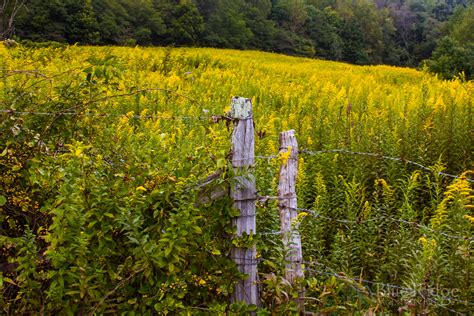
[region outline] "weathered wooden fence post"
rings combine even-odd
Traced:
[[[278,191],[278,199],[279,203],[281,231],[284,245],[287,251],[285,261],[286,261],[285,274],[286,279],[293,285],[300,279],[304,278],[302,267],[302,259],[301,238],[298,230],[294,226],[298,216],[297,207],[296,182],[298,167],[298,146],[294,129],[280,133],[280,155],[283,159],[280,169]],[[299,295],[299,306],[301,310],[305,304],[302,299],[304,296],[304,289],[301,288]]]
[[[255,157],[254,150],[254,129],[251,100],[239,97],[232,98],[231,118],[234,120],[232,138],[232,165],[235,177],[231,183],[231,190],[230,194],[235,208],[240,210],[240,216],[233,221],[233,224],[236,229],[236,238],[242,237],[245,232],[247,235],[256,234],[256,215],[255,211],[256,193],[255,179],[252,171]],[[255,245],[237,247],[232,248],[231,254],[240,272],[249,276],[248,278],[237,283],[232,298],[232,302],[243,302],[247,304],[251,304],[258,305],[257,272],[257,266],[256,249]]]

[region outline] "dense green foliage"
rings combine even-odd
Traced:
[[[284,255],[279,228],[277,204],[273,200],[257,205],[258,234],[248,239],[232,239],[232,219],[238,215],[227,198],[202,205],[197,202],[200,180],[219,169],[223,174],[213,185],[229,184],[228,160],[230,131],[224,122],[211,119],[211,114],[225,114],[232,94],[253,97],[257,155],[275,155],[278,151],[278,132],[295,128],[300,147],[313,151],[341,148],[403,158],[399,161],[336,153],[301,155],[297,186],[299,206],[314,210],[318,216],[301,211],[297,224],[302,235],[305,264],[306,310],[318,313],[406,312],[417,313],[471,312],[474,294],[472,244],[473,221],[473,185],[466,180],[473,165],[473,83],[459,80],[447,82],[416,70],[383,66],[360,66],[264,53],[209,49],[173,49],[63,46],[32,49],[21,45],[7,48],[0,44],[0,314],[116,314],[129,315],[176,314],[243,314],[247,307],[229,304],[229,297],[239,276],[230,256],[230,246],[256,242],[259,260],[260,314],[288,314],[296,310],[292,296],[297,294],[284,278]],[[258,159],[254,170],[260,195],[276,195],[277,174],[282,159]],[[424,164],[428,171],[404,162],[406,158]],[[459,179],[448,178],[439,171],[460,175]]]
[[[433,53],[433,56],[425,62],[431,72],[439,74],[441,78],[447,79],[451,79],[455,77],[459,77],[463,79],[471,80],[474,79],[474,42],[465,44],[463,44],[448,36],[440,40],[438,46]]]
[[[230,222],[233,211],[224,200],[217,207],[197,208],[194,204],[198,177],[216,168],[207,150],[218,151],[215,146],[197,148],[194,143],[176,145],[175,137],[181,138],[183,126],[172,121],[141,121],[133,119],[133,110],[141,111],[144,96],[132,92],[129,98],[121,99],[119,108],[108,114],[129,112],[128,116],[121,117],[112,115],[109,119],[68,117],[2,115],[0,127],[2,153],[0,158],[1,178],[0,184],[2,233],[0,237],[1,253],[0,287],[3,293],[0,299],[2,313],[38,313],[45,310],[51,313],[77,314],[121,310],[134,311],[139,314],[151,314],[152,310],[174,312],[189,306],[198,306],[203,302],[218,310],[230,289],[236,271],[230,260],[219,254],[227,252],[229,244],[223,236],[232,232]],[[63,73],[53,81],[22,79],[3,70],[2,108],[30,109],[41,108],[46,111],[99,110],[102,104],[93,100],[103,98],[103,93],[130,92],[133,87],[124,87],[123,81],[126,71],[124,61],[110,55],[98,56],[91,55],[82,67]],[[13,58],[31,59],[39,66],[42,58],[52,58],[56,64],[59,56],[72,60],[75,55],[56,51],[33,52],[18,50]],[[204,126],[196,125],[195,138],[206,138]],[[179,134],[169,138],[164,131],[174,126]],[[165,100],[173,103],[174,95],[164,93]],[[28,97],[22,93],[30,90],[36,92]],[[2,67],[10,67],[4,58]],[[177,153],[185,159],[175,159]],[[167,111],[165,107],[153,111]],[[104,123],[112,128],[104,129]]]
[[[465,9],[456,11],[449,21],[447,28],[447,36],[440,39],[432,57],[426,62],[429,70],[440,75],[443,79],[450,79],[458,76],[468,80],[474,80],[474,34],[472,30],[474,29],[474,5]]]
[[[465,8],[472,0],[449,0],[437,1],[415,0],[272,0],[124,0],[23,0],[8,1],[10,8],[0,11],[1,21],[0,37],[16,36],[22,39],[37,41],[53,41],[84,44],[206,46],[226,48],[255,49],[362,64],[389,64],[393,65],[418,66],[421,61],[430,57],[439,39],[451,32],[456,40],[463,43],[461,37],[472,36],[472,14],[463,14],[474,10]],[[8,19],[15,5],[20,8],[15,14],[14,23],[9,27]],[[450,69],[458,70],[457,64]]]

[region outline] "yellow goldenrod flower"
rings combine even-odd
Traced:
[[[464,215],[464,218],[471,222],[473,225],[474,223],[474,216],[466,215]]]
[[[292,146],[288,146],[288,148],[286,152],[280,152],[279,157],[280,161],[282,165],[286,165],[289,159],[291,154]]]

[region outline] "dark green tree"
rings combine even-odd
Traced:
[[[253,34],[246,22],[245,15],[243,10],[245,2],[241,0],[216,0],[213,7],[207,7],[208,13],[204,35],[204,44],[212,46],[223,47],[244,48],[248,47],[251,41]]]
[[[449,35],[463,45],[473,40],[474,16],[472,6],[473,0],[233,0],[4,0],[0,5],[0,37],[5,38],[13,33],[22,39],[88,44],[127,45],[164,45],[191,46],[198,45],[227,48],[254,49],[306,56],[316,56],[327,59],[344,61],[359,64],[377,64],[381,63],[417,67],[422,60],[430,58],[438,40],[445,35]],[[16,23],[12,24],[11,15],[17,16]],[[22,10],[12,10],[13,6]]]
[[[341,35],[344,41],[343,60],[353,63],[360,64],[382,63],[383,45],[383,35],[381,27],[380,15],[373,2],[366,0],[358,0],[348,3],[341,3],[339,9],[344,22],[343,23]]]
[[[100,35],[98,26],[91,0],[64,0],[65,18],[65,30],[66,40],[71,43],[77,42],[81,43],[98,44],[100,41]]]
[[[243,8],[247,26],[248,26],[253,35],[249,42],[249,47],[252,48],[265,50],[269,51],[274,50],[277,44],[276,40],[277,32],[277,27],[275,22],[269,19],[272,8],[272,4],[270,0],[246,0]]]
[[[451,79],[463,72],[462,78],[469,80],[474,79],[474,36],[472,31],[474,27],[474,4],[465,8],[458,8],[448,21],[446,31],[447,35],[440,40],[430,59],[425,62],[431,72],[436,73],[441,77],[445,79]]]
[[[308,17],[307,6],[303,0],[281,0],[276,3],[273,9],[272,17],[278,22],[280,26],[293,33],[300,35],[304,33],[304,26]]]
[[[308,18],[305,27],[307,36],[315,43],[316,56],[332,60],[340,60],[342,56],[344,44],[340,35],[342,22],[342,19],[336,11],[329,7],[322,10],[318,9],[313,6],[308,6]]]
[[[314,56],[315,53],[314,42],[305,35],[305,24],[308,18],[308,8],[304,2],[300,0],[278,0],[273,2],[273,6],[271,14],[271,19],[274,20],[278,27],[278,29],[276,33],[274,50],[281,53],[293,55],[306,56]]]
[[[384,64],[399,65],[401,64],[401,57],[403,50],[397,45],[396,40],[396,29],[394,25],[394,22],[390,14],[390,10],[386,8],[382,8],[379,12],[380,16],[380,21],[382,33],[383,50],[382,53],[382,61]]]
[[[474,5],[471,5],[465,8],[459,7],[455,12],[449,21],[448,26],[448,32],[453,38],[462,43],[474,43]]]
[[[465,79],[470,80],[474,79],[474,43],[469,43],[465,45],[462,45],[454,39],[447,36],[440,40],[437,47],[433,53],[433,56],[426,63],[430,72],[437,73],[442,79],[451,79],[457,76],[459,76]]]
[[[128,12],[130,29],[127,32],[127,37],[136,41],[137,44],[144,45],[159,44],[158,38],[166,33],[166,27],[160,12],[155,9],[152,0],[138,0],[134,1],[126,0],[120,0],[124,9]]]
[[[164,24],[166,28],[166,32],[159,37],[159,42],[163,44],[184,45],[195,45],[200,39],[205,27],[203,18],[194,2],[189,0],[185,1],[176,1],[163,0],[154,2],[154,7],[156,11],[161,13],[163,18]]]
[[[129,15],[127,11],[122,4],[115,0],[93,0],[92,4],[97,17],[98,24],[101,36],[102,43],[107,44],[119,44],[124,43],[127,38],[130,38],[131,22]]]
[[[54,41],[63,42],[67,41],[66,34],[66,24],[67,12],[63,2],[59,0],[30,0],[27,6],[27,10],[23,10],[21,14],[18,16],[16,36],[17,35],[22,38],[38,41],[52,40]]]
[[[277,52],[290,55],[302,56],[313,57],[315,53],[314,43],[310,40],[302,36],[298,35],[286,30],[278,29],[276,35],[276,43],[274,49]]]

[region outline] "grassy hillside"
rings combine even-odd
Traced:
[[[331,313],[364,311],[469,312],[474,294],[472,248],[472,176],[474,147],[473,108],[474,83],[443,81],[417,70],[382,66],[359,66],[258,52],[206,49],[76,47],[32,49],[0,47],[0,223],[0,281],[2,313],[107,313],[150,314],[154,311],[174,313],[219,313],[240,308],[227,303],[238,275],[230,257],[232,218],[238,215],[227,198],[205,205],[195,204],[197,182],[219,168],[224,171],[219,183],[229,182],[228,165],[230,130],[223,121],[213,122],[212,115],[224,115],[229,109],[231,95],[253,99],[257,156],[277,156],[279,132],[294,128],[301,152],[297,191],[299,208],[310,209],[299,216],[305,264],[306,310]],[[274,201],[258,206],[258,231],[267,232],[256,236],[259,262],[262,314],[295,310],[291,295],[296,292],[283,280],[284,254],[279,235],[270,233],[279,229],[278,208]],[[280,158],[257,159],[256,171],[258,194],[275,196]]]

